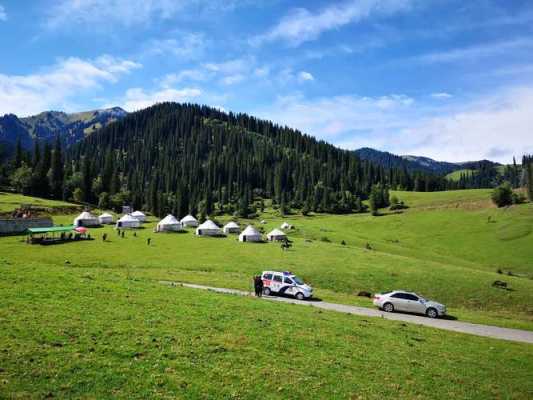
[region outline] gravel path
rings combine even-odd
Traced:
[[[320,301],[302,301],[295,299],[282,297],[262,296],[265,301],[274,301],[309,306],[327,310],[369,317],[379,317],[391,320],[401,321],[446,330],[475,335],[518,342],[533,344],[533,331],[497,327],[488,325],[484,325],[441,319],[431,319],[426,317],[408,314],[392,313],[386,313],[376,308],[370,308],[331,303]],[[160,281],[160,283],[172,286],[181,286],[191,288],[214,291],[214,292],[245,296],[253,296],[253,293],[234,289],[220,288],[178,282]]]

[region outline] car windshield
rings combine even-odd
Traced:
[[[297,276],[293,276],[292,278],[295,283],[299,285],[303,285],[304,284],[303,280],[302,280],[298,277]]]

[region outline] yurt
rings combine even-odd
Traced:
[[[212,221],[211,220],[207,220],[196,229],[196,235],[201,236],[221,236],[223,235],[223,231]]]
[[[158,223],[156,228],[156,232],[175,232],[180,231],[183,229],[181,224],[173,215],[169,214]]]
[[[79,216],[75,218],[73,223],[75,228],[76,227],[87,227],[96,226],[100,225],[98,218],[87,211],[83,211]]]
[[[239,235],[239,241],[244,242],[261,242],[262,240],[262,236],[260,232],[254,227],[252,225],[248,225],[246,229]]]
[[[134,218],[135,218],[141,222],[145,222],[146,218],[146,216],[143,212],[139,211],[135,211],[130,215]]]
[[[240,233],[240,228],[238,224],[233,221],[232,221],[228,223],[223,227],[223,232],[226,234],[236,234]]]
[[[180,223],[185,227],[198,227],[199,223],[197,219],[191,215],[190,214],[181,219]]]
[[[269,233],[267,235],[267,239],[270,241],[282,241],[286,239],[288,239],[287,238],[286,234],[282,231],[278,229],[274,229]]]
[[[290,229],[292,229],[292,225],[291,225],[286,222],[285,222],[281,225],[281,229],[285,230]]]
[[[115,221],[113,221],[113,217],[111,214],[107,213],[102,213],[98,218],[100,224],[111,224]]]
[[[141,222],[136,218],[135,218],[129,214],[126,214],[117,221],[116,226],[117,229],[125,229],[138,228],[141,226]]]

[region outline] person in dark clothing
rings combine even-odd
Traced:
[[[151,238],[147,238],[147,245],[150,246],[151,242]]]
[[[260,276],[256,276],[254,277],[254,281],[255,295],[258,297],[262,297],[263,287],[263,282]]]
[[[104,233],[102,236],[102,240],[105,242],[107,239],[107,233]]]

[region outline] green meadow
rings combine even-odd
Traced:
[[[454,319],[533,330],[533,203],[499,209],[492,206],[488,189],[437,193],[394,192],[411,207],[399,213],[385,211],[376,218],[368,214],[291,216],[282,218],[271,208],[251,223],[267,232],[287,220],[296,227],[288,233],[294,247],[283,252],[278,244],[239,243],[235,234],[226,238],[198,238],[190,230],[186,233],[153,233],[157,220],[152,216],[143,228],[120,237],[111,226],[89,230],[94,240],[46,246],[25,244],[25,236],[0,237],[0,294],[3,300],[0,313],[0,398],[82,397],[97,398],[258,398],[343,398],[530,398],[533,394],[533,346],[457,334],[395,322],[361,318],[288,305],[161,285],[160,280],[180,281],[251,290],[251,277],[265,269],[292,270],[314,286],[316,296],[324,300],[372,307],[369,299],[356,296],[359,291],[411,290],[446,304]],[[55,224],[70,224],[76,215],[63,215],[66,204],[0,193],[0,209],[8,211],[25,202],[58,209]],[[506,281],[510,290],[491,287],[495,280]]]

